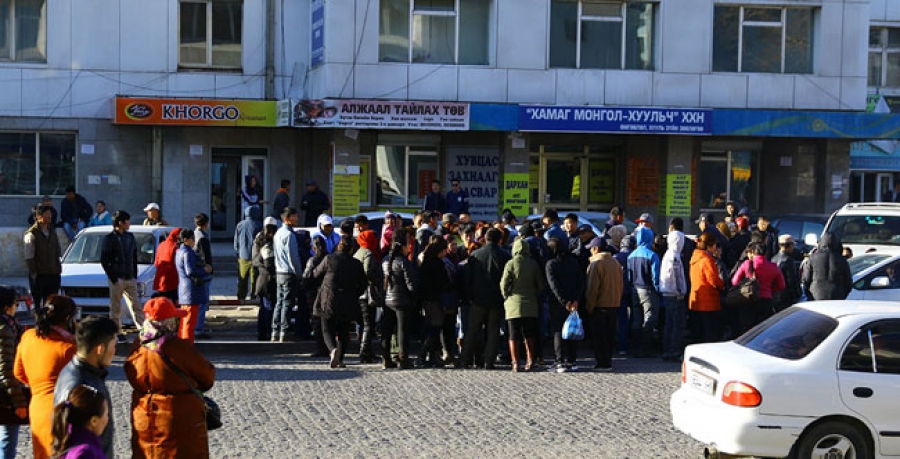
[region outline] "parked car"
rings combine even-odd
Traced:
[[[606,212],[572,212],[578,216],[579,221],[578,226],[588,224],[597,236],[602,235],[605,227],[606,222],[610,220],[610,214]],[[629,235],[633,233],[638,224],[626,219],[623,223]],[[526,217],[527,220],[541,220],[544,214],[533,214]],[[559,213],[560,221],[562,221],[569,212],[560,210]],[[522,224],[524,221],[520,221]]]
[[[884,253],[876,252],[855,256],[848,261],[853,277],[853,288],[847,299],[852,300],[871,300],[900,301],[900,255],[891,255]]]
[[[675,427],[709,446],[705,450],[706,457],[741,456],[816,458],[877,458],[900,455],[900,402],[896,395],[900,380],[900,305],[891,302],[845,301],[804,302],[789,308],[758,325],[734,341],[691,345],[686,348],[682,365],[681,386],[670,398],[670,409]]]
[[[892,254],[900,254],[900,203],[850,203],[833,213],[824,227],[823,232],[829,232],[839,236],[844,246],[850,248],[855,255],[876,252]],[[819,238],[807,237],[806,243],[812,245]]]
[[[827,218],[822,216],[795,214],[788,215],[772,216],[770,221],[771,225],[778,229],[779,234],[789,234],[793,236],[795,240],[795,248],[799,250],[803,253],[808,253],[817,246],[806,243],[806,237],[812,234],[813,238],[809,241],[817,240],[820,234],[822,234]]]
[[[109,296],[108,280],[100,263],[100,258],[103,238],[112,231],[113,226],[99,226],[85,229],[77,234],[75,239],[63,255],[62,265],[61,286],[62,293],[71,297],[80,308],[82,315],[109,315]],[[160,242],[164,240],[173,227],[143,226],[133,225],[129,231],[134,235],[138,250],[138,258],[137,293],[141,304],[150,298],[153,292],[153,281],[156,270],[154,265],[156,250]],[[123,313],[122,320],[123,324],[131,324],[132,320],[128,313]]]

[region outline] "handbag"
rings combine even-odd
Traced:
[[[166,354],[160,352],[159,354],[165,362],[188,386],[194,394],[200,398],[204,406],[207,429],[208,431],[215,430],[222,427],[223,423],[221,419],[221,408],[213,399],[205,395],[200,391],[194,388],[185,374],[170,360]]]
[[[25,425],[29,424],[30,415],[23,418],[18,417],[15,413],[12,401],[7,391],[2,389],[3,395],[2,407],[0,405],[0,425]],[[22,386],[23,394],[25,397],[25,406],[27,411],[30,404],[31,396],[31,391],[29,386]]]
[[[759,284],[755,275],[755,271],[752,260],[748,260],[749,266],[750,276],[744,278],[731,288],[726,295],[726,305],[730,307],[748,307],[755,303],[759,298]]]
[[[564,323],[562,333],[562,338],[565,340],[573,340],[578,341],[584,339],[584,332],[582,320],[577,311],[572,311]]]

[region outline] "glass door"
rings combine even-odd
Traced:
[[[242,179],[242,187],[246,185],[250,177],[256,178],[256,190],[260,197],[259,201],[271,201],[265,192],[269,190],[267,180],[267,158],[264,156],[242,156]],[[242,199],[240,199],[241,205],[241,213],[238,219],[243,219],[243,209],[247,207],[247,203]],[[266,206],[264,203],[260,205],[263,217],[266,213],[265,210]]]
[[[551,207],[560,210],[581,210],[583,196],[582,187],[584,174],[583,167],[583,159],[576,154],[562,155],[555,154],[545,155],[541,158],[542,177],[539,197],[543,197],[542,202],[546,207]]]
[[[887,201],[888,193],[893,193],[893,174],[889,173],[877,173],[875,179],[875,191],[876,189],[875,197],[880,201]]]
[[[233,235],[235,227],[238,221],[238,214],[240,210],[239,202],[237,198],[240,191],[241,175],[241,158],[237,156],[230,156],[216,155],[214,150],[212,156],[211,163],[210,222],[210,235],[214,238],[226,238]]]

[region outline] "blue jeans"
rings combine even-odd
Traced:
[[[684,346],[684,338],[687,307],[683,298],[680,299],[675,296],[663,296],[663,305],[665,312],[665,326],[663,336],[663,349],[664,355],[676,356],[682,354]]]
[[[206,304],[199,304],[199,312],[197,324],[195,328],[195,334],[200,334],[204,333],[205,323],[205,317],[209,307],[208,301]],[[207,299],[209,299],[211,287],[211,283],[207,282],[204,286],[206,290],[206,295]]]
[[[19,425],[0,425],[0,450],[2,450],[2,455],[3,459],[15,459],[16,455],[16,449],[19,431]]]
[[[273,312],[272,333],[278,333],[285,335],[290,325],[290,315],[292,311],[293,305],[297,297],[297,277],[291,274],[285,274],[279,273],[276,275],[277,287],[277,300]]]
[[[63,223],[63,228],[68,237],[69,241],[74,241],[75,235],[86,227],[85,222],[80,220],[74,225],[67,222]]]

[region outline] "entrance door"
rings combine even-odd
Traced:
[[[245,177],[251,175],[257,177],[257,190],[265,197],[267,169],[266,148],[212,148],[210,179],[211,186],[210,195],[210,234],[212,238],[221,239],[229,239],[233,238],[235,227],[241,221],[243,209],[241,196],[241,192],[245,185]]]
[[[539,183],[536,195],[533,193],[534,208],[537,213],[543,212],[545,208],[556,208],[561,214],[569,212],[594,212],[608,209],[614,205],[616,196],[616,158],[609,155],[590,155],[575,151],[568,154],[550,153],[539,156]],[[533,162],[537,157],[532,157]]]
[[[886,192],[893,192],[893,174],[889,173],[877,173],[876,176],[876,200],[881,201]]]

